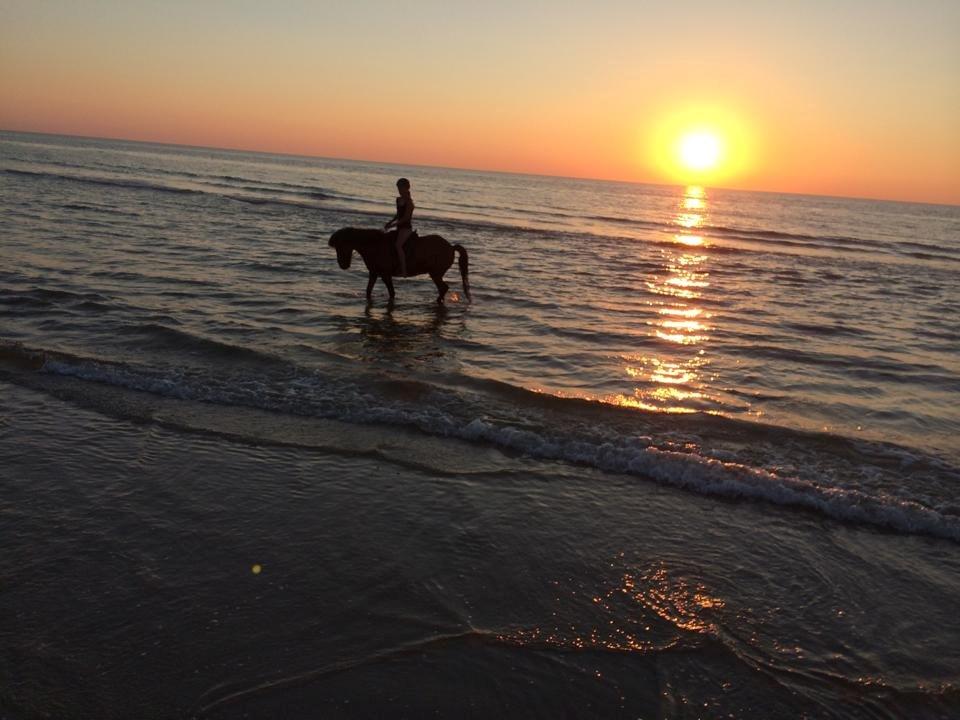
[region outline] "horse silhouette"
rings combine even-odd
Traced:
[[[365,297],[370,301],[373,288],[378,278],[382,279],[388,290],[390,299],[396,298],[392,278],[399,272],[399,259],[396,252],[396,231],[386,233],[378,229],[341,228],[330,235],[329,246],[336,248],[338,264],[344,270],[349,269],[354,250],[362,257],[369,274]],[[451,265],[457,252],[464,293],[467,299],[471,300],[468,277],[468,251],[460,244],[452,244],[439,235],[421,236],[412,236],[405,244],[408,276],[428,274],[434,282],[438,290],[437,304],[442,304],[449,286],[442,278]]]

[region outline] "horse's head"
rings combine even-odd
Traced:
[[[329,241],[329,245],[335,248],[337,253],[337,259],[339,267],[345,270],[350,268],[354,246],[348,239],[350,232],[350,228],[343,228],[334,232],[331,236]]]

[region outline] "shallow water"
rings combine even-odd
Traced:
[[[330,715],[365,716],[398,702],[404,713],[612,716],[772,715],[941,717],[957,709],[958,627],[949,607],[959,588],[960,438],[960,208],[569,180],[0,133],[0,382],[5,520],[15,541],[4,602],[5,680],[0,706],[32,717],[75,702],[79,716],[128,717],[143,697],[155,716],[233,713],[240,703],[258,718],[323,706]],[[326,238],[340,226],[380,226],[391,213],[393,180],[411,177],[421,233],[438,233],[469,248],[473,303],[462,298],[455,265],[447,275],[455,293],[439,308],[429,279],[399,280],[395,305],[380,286],[368,307],[361,263],[341,272]]]

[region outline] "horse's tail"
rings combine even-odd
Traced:
[[[464,293],[468,301],[472,301],[470,291],[468,274],[469,268],[468,254],[466,248],[459,244],[452,244],[453,249],[459,254],[458,263],[461,275]]]

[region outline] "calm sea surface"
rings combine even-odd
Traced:
[[[79,716],[127,716],[145,695],[156,716],[229,713],[240,703],[257,718],[382,689],[364,705],[323,706],[330,716],[367,717],[394,702],[408,717],[422,714],[685,717],[803,712],[809,716],[946,717],[959,709],[960,635],[953,605],[960,589],[960,207],[535,177],[0,132],[0,444],[4,538],[17,537],[1,591],[0,708],[32,717],[76,704]],[[394,305],[380,284],[368,306],[362,261],[342,272],[327,239],[339,227],[379,227],[391,216],[397,176],[410,177],[420,234],[437,233],[469,249],[472,304],[464,299],[454,264],[447,307],[437,307],[429,278],[398,279]],[[266,621],[247,584],[275,582],[248,569],[264,548],[237,550],[259,536],[292,574],[256,597],[272,605]],[[97,614],[115,582],[124,631],[91,649],[112,625]],[[173,646],[159,665],[130,666],[144,646],[165,636]],[[83,555],[93,547],[117,566],[111,575]],[[212,644],[197,638],[219,624],[231,627]],[[50,622],[67,614],[73,624],[51,632]],[[146,672],[149,689],[125,689]],[[175,657],[204,657],[184,670]],[[246,638],[242,650],[222,638]]]

